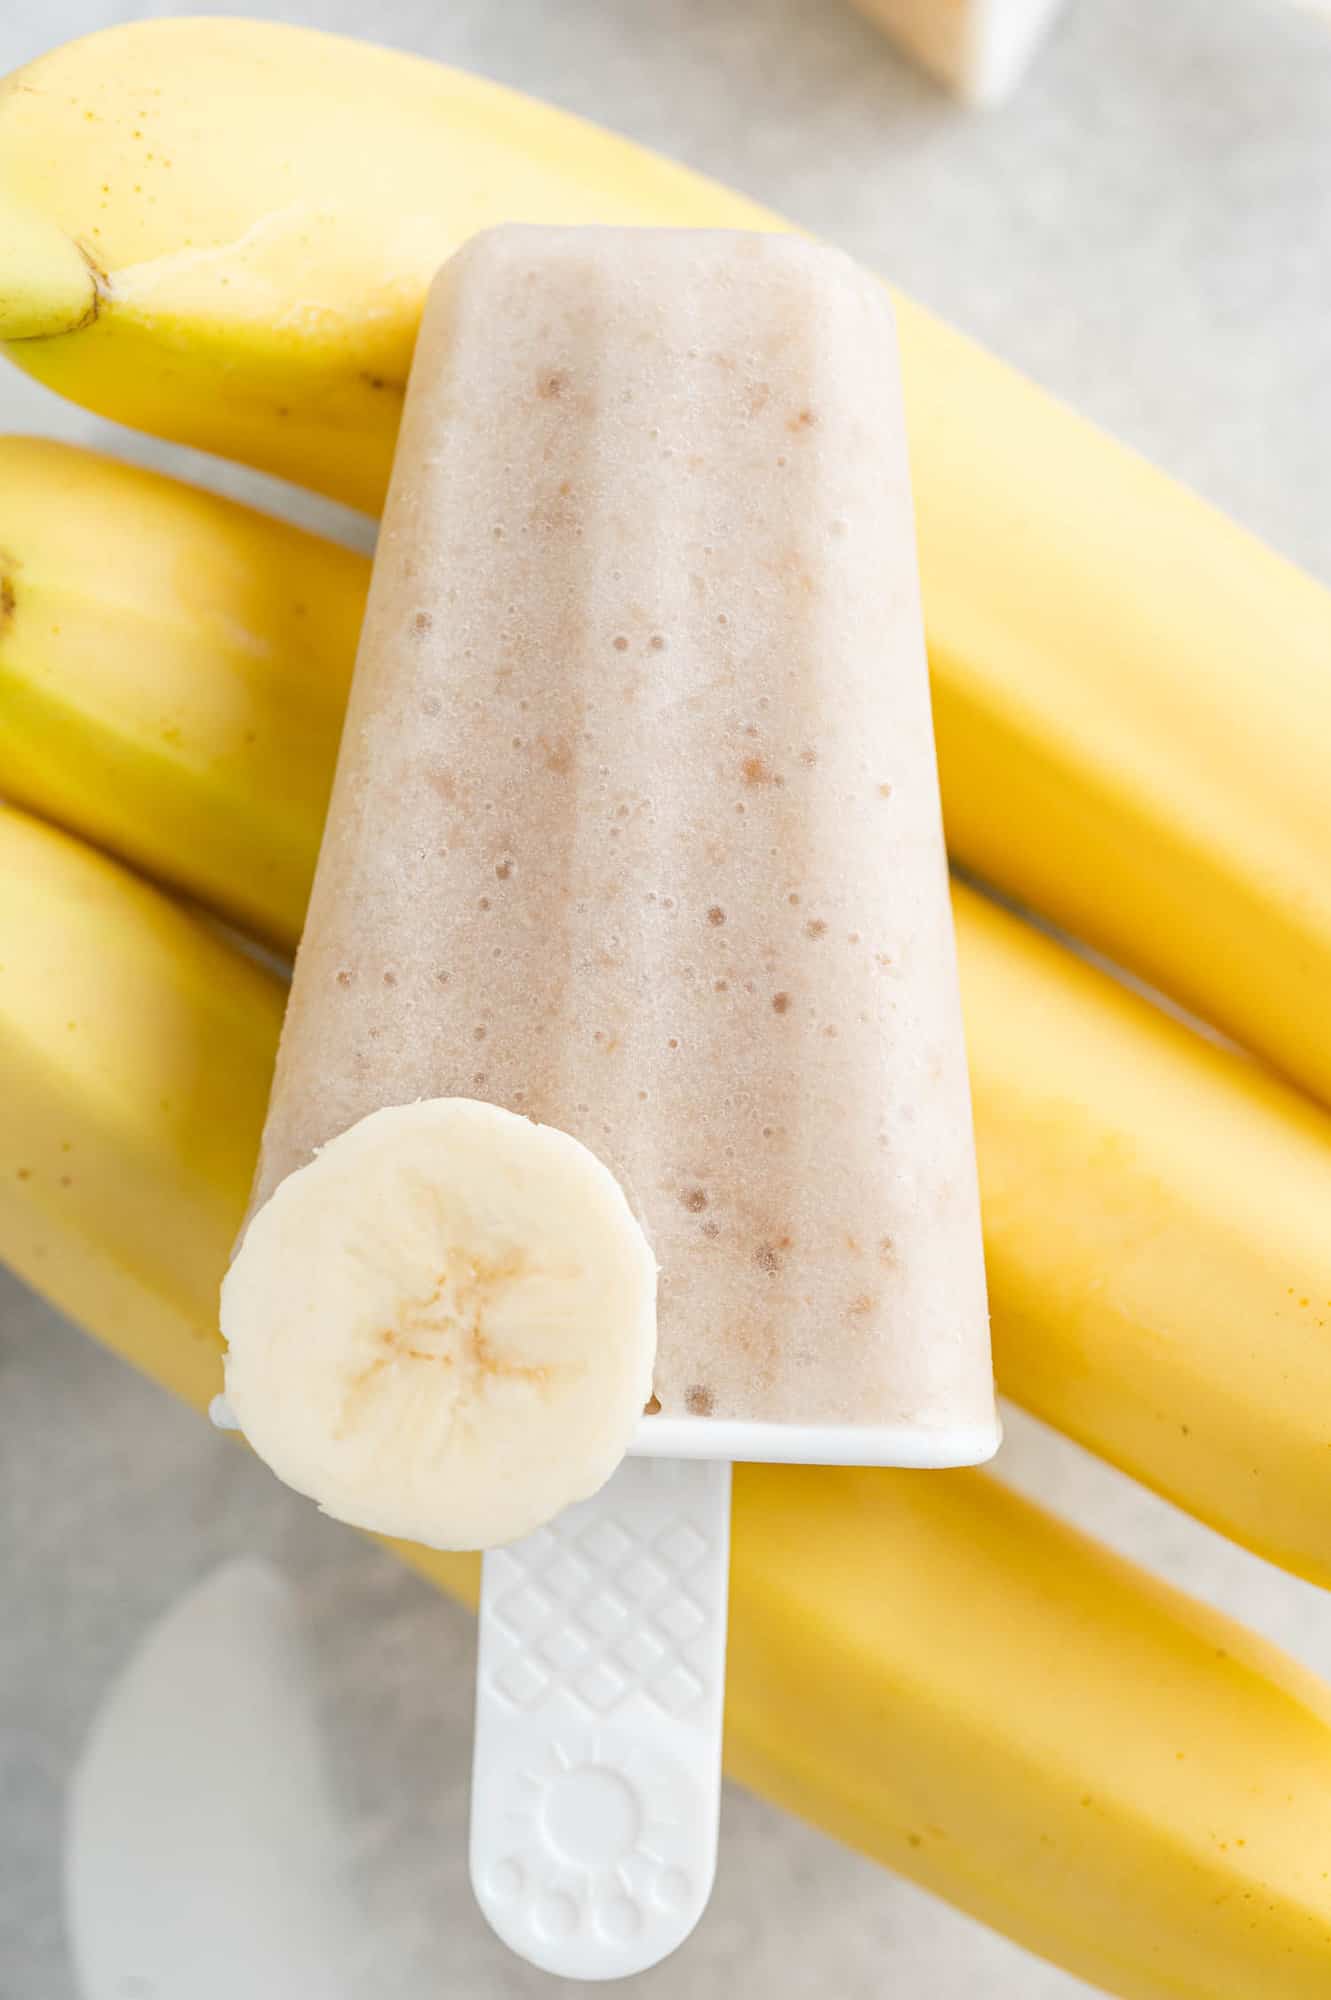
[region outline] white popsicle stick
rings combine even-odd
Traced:
[[[691,1932],[708,1901],[716,1863],[725,1654],[731,1470],[729,1462],[629,1457],[601,1492],[517,1544],[487,1554],[483,1567],[470,1855],[473,1888],[490,1925],[514,1951],[548,1972],[584,1979],[610,1979],[643,1971],[675,1949]]]

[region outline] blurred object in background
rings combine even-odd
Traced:
[[[893,38],[916,62],[962,99],[974,104],[995,103],[1008,95],[1017,85],[1063,0],[855,0],[861,11]]]
[[[344,2000],[354,1989],[352,1966],[358,1927],[346,1891],[348,1834],[331,1797],[311,1690],[313,1676],[291,1592],[271,1565],[248,1557],[222,1565],[172,1606],[146,1636],[98,1710],[71,1786],[65,1863],[68,1933],[82,2000],[158,1995],[164,2000]]]

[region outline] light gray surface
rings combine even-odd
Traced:
[[[1331,34],[1311,15],[1247,0],[1076,0],[1014,104],[978,119],[961,114],[899,64],[873,31],[834,0],[388,0],[372,11],[346,0],[290,0],[285,17],[379,36],[549,96],[735,183],[863,256],[1331,581]],[[492,1943],[466,1895],[463,1858],[471,1622],[359,1539],[322,1521],[254,1464],[3,1279],[0,1283],[0,2000],[73,2000],[60,1929],[58,1874],[62,1785],[100,1692],[152,1617],[225,1554],[258,1550],[295,1576],[325,1670],[319,1694],[340,1743],[337,1780],[362,1817],[365,1887],[383,1935],[375,1998],[506,2000],[550,1990]],[[1088,1990],[766,1806],[728,1795],[719,1892],[701,1934],[640,1988],[662,2000],[901,1994],[903,2000],[1066,2000]],[[1014,1420],[1003,1474],[1331,1673],[1331,1605],[1225,1544],[1029,1422]],[[111,431],[10,373],[0,374],[0,425],[100,442],[270,500],[273,486]],[[44,16],[23,2],[0,18],[0,69],[110,21],[172,10],[53,0]],[[301,517],[351,524],[307,499]],[[217,12],[275,12],[254,0]]]

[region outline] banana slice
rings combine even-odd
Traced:
[[[483,1548],[518,1538],[600,1488],[621,1461],[650,1392],[656,1341],[656,1263],[619,1183],[601,1161],[575,1138],[487,1103],[449,1097],[375,1111],[326,1145],[309,1165],[289,1175],[252,1219],[221,1291],[227,1402],[253,1447],[279,1477],[337,1519],[439,1548]]]

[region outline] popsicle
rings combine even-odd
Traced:
[[[509,226],[472,239],[435,280],[419,337],[331,807],[280,1051],[247,1234],[224,1290],[228,1396],[249,1438],[280,1474],[344,1517],[443,1546],[507,1540],[595,1489],[630,1443],[656,1454],[952,1465],[986,1458],[997,1443],[970,1115],[936,779],[893,327],[886,292],[844,256],[789,236]]]

